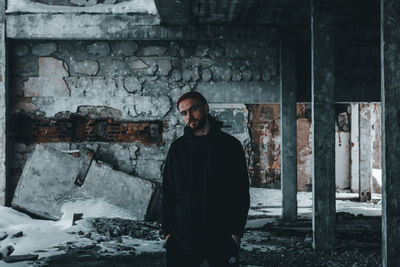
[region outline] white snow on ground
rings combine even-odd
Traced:
[[[64,6],[54,5],[48,5],[27,0],[12,0],[8,2],[7,13],[15,13],[19,12],[28,13],[71,13],[69,12],[78,13],[112,13],[116,14],[137,13],[143,13],[157,15],[158,13],[155,5],[154,0],[133,0],[124,2],[117,4],[98,4],[93,6],[83,7]]]
[[[275,189],[251,188],[250,191],[250,195],[251,201],[249,215],[257,215],[280,216],[282,215],[282,197],[281,190]],[[336,194],[337,199],[336,202],[336,212],[348,212],[355,215],[360,214],[371,216],[381,216],[381,201],[367,202],[358,202],[347,200],[349,198],[357,198],[359,194],[349,193],[340,193],[342,192]],[[299,216],[312,214],[312,192],[297,192],[298,210]],[[373,193],[372,197],[376,200],[380,200],[382,195]]]
[[[16,250],[11,255],[32,254],[39,254],[39,258],[57,254],[64,253],[53,246],[65,244],[72,241],[77,246],[89,245],[95,241],[87,239],[75,234],[69,234],[69,232],[77,232],[82,230],[87,232],[91,230],[85,222],[84,218],[99,217],[135,219],[126,215],[127,211],[106,202],[98,200],[88,200],[86,201],[79,201],[66,203],[62,208],[63,214],[61,221],[54,221],[33,219],[25,214],[8,207],[0,206],[0,233],[5,232],[9,234],[7,238],[0,242],[0,247],[4,247],[11,244]],[[148,241],[130,238],[125,238],[124,241],[132,243],[138,252],[145,251],[154,251],[156,247],[160,251],[162,244],[158,241]],[[77,225],[72,226],[73,213],[83,213],[84,219],[77,222]],[[12,238],[11,235],[23,230],[23,236],[19,238]],[[113,246],[108,247],[104,244],[104,251],[111,252]]]
[[[68,242],[72,242],[76,248],[96,243],[96,238],[92,239],[84,238],[77,234],[71,234],[72,231],[76,233],[80,231],[93,233],[94,238],[96,235],[88,222],[87,224],[85,218],[100,217],[134,219],[128,216],[126,211],[104,201],[94,200],[68,202],[62,207],[63,215],[61,220],[56,222],[54,221],[33,219],[27,215],[8,207],[0,206],[0,234],[6,231],[9,235],[6,239],[0,242],[0,247],[4,247],[11,244],[15,249],[12,255],[29,254],[39,254],[39,258],[62,253],[64,252],[54,246],[64,245]],[[250,188],[251,202],[251,208],[249,212],[250,215],[258,215],[281,216],[281,191],[274,189]],[[366,202],[357,202],[346,200],[336,200],[336,212],[349,212],[355,214],[372,215],[376,216],[381,215],[381,203],[377,200],[377,204]],[[122,236],[122,244],[129,247],[131,246],[135,248],[136,253],[147,252],[158,252],[163,250],[163,240],[151,241]],[[300,192],[297,194],[298,204],[298,212],[300,216],[310,217],[312,212],[312,192]],[[113,240],[97,244],[102,248],[100,252],[104,254],[119,254],[124,253],[118,249],[121,244]],[[259,227],[274,218],[264,218],[260,219],[248,220],[247,227]],[[72,218],[74,213],[83,213],[83,220],[78,221],[76,226],[72,226]],[[23,230],[23,236],[19,238],[11,238],[11,235]],[[18,267],[27,265],[20,265],[25,263],[6,264],[7,266]],[[340,198],[341,193],[336,194]],[[131,253],[130,251],[126,251],[125,253]]]

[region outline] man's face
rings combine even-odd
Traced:
[[[208,112],[209,112],[209,108],[207,104],[204,105],[199,99],[195,98],[189,98],[180,102],[178,107],[181,114],[183,118],[185,123],[194,131],[201,129],[205,125]]]

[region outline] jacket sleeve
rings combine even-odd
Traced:
[[[234,160],[233,158],[234,166],[234,182],[235,187],[233,191],[235,192],[234,197],[234,211],[233,218],[232,233],[240,237],[243,237],[244,230],[247,220],[248,212],[250,204],[249,183],[248,171],[244,152],[241,144],[238,141],[235,145]]]
[[[174,192],[173,187],[173,177],[171,153],[171,149],[170,147],[166,160],[163,171],[162,184],[162,232],[164,236],[172,233],[172,221],[175,202],[173,192]]]

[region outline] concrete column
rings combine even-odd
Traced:
[[[350,145],[351,153],[351,166],[350,164],[351,172],[351,190],[354,192],[359,192],[359,181],[360,177],[359,168],[359,156],[360,151],[359,134],[359,104],[357,103],[351,103],[351,129],[350,127],[351,135],[351,147]]]
[[[400,77],[399,73],[400,59],[400,1],[396,0],[381,0],[381,87],[382,115],[382,187],[382,252],[383,266],[393,267],[400,266],[400,259],[399,255],[400,247],[400,229],[399,225],[400,219],[400,144]]]
[[[296,47],[295,38],[289,34],[284,37],[282,41],[281,52],[281,85],[280,106],[281,128],[281,179],[282,201],[282,216],[285,221],[295,221],[297,218],[297,129],[296,106],[296,58],[295,49]]]
[[[360,158],[359,169],[360,180],[359,185],[359,197],[360,201],[367,201],[371,199],[371,184],[372,166],[371,133],[371,120],[370,103],[361,103],[360,106],[360,122],[359,126],[360,132],[360,153],[359,160]]]
[[[6,158],[6,81],[6,49],[5,22],[5,0],[0,0],[0,205],[4,205],[6,202],[6,166],[5,162]]]
[[[333,12],[331,4],[332,1],[324,0],[312,0],[311,36],[312,40],[311,48],[312,76],[312,120],[313,132],[312,142],[313,164],[313,248],[317,250],[322,250],[333,249],[335,245],[336,210],[335,207],[335,85],[334,62],[334,44],[333,40],[334,28]]]

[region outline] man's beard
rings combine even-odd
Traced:
[[[200,120],[194,119],[189,121],[188,124],[188,125],[192,131],[196,131],[201,129],[205,126],[206,122],[206,118],[204,112],[203,115]],[[196,125],[192,127],[191,124],[192,121],[198,121],[197,125]]]

